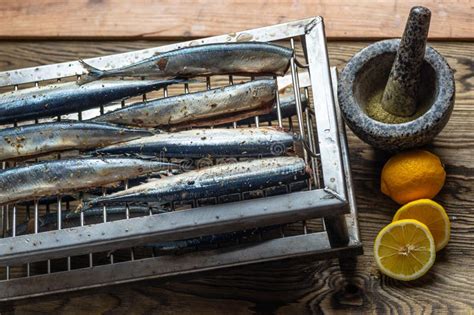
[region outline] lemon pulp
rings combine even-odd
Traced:
[[[417,220],[409,219],[396,221],[391,223],[381,230],[377,236],[374,246],[374,253],[377,264],[382,273],[399,280],[407,281],[416,279],[424,275],[431,267],[435,260],[435,245],[434,240],[427,226]]]
[[[428,199],[421,199],[409,203],[400,208],[396,213],[392,221],[396,221],[404,219],[414,219],[426,225],[430,231],[435,242],[436,251],[438,251],[445,247],[449,240],[450,236],[450,220],[444,208],[440,204]]]

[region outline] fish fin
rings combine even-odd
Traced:
[[[79,62],[82,66],[82,67],[86,69],[87,73],[85,76],[81,77],[81,78],[79,82],[80,85],[88,83],[93,81],[98,80],[106,76],[107,75],[107,71],[101,70],[97,68],[92,66],[84,61],[84,60],[80,59]]]

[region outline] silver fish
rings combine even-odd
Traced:
[[[120,127],[108,124],[88,122],[52,122],[54,123],[34,124],[11,128],[0,129],[0,161],[14,159],[35,157],[55,152],[59,152],[69,150],[83,150],[99,148],[105,146],[152,135],[154,133],[141,129],[135,129]]]
[[[139,77],[144,76],[154,76],[163,78],[180,77],[190,78],[191,77],[223,74],[244,75],[284,75],[290,66],[290,59],[293,55],[293,50],[291,49],[272,44],[260,42],[243,42],[241,43],[221,43],[187,47],[155,55],[140,62],[121,68],[109,70],[99,70],[82,61],[83,66],[88,72],[89,80],[106,77],[129,76]]]
[[[194,129],[171,133],[164,133],[119,144],[106,147],[95,151],[96,154],[111,154],[115,155],[126,154],[132,154],[150,156],[158,156],[168,158],[196,158],[211,157],[215,158],[224,157],[245,157],[276,156],[284,154],[293,144],[296,137],[291,134],[275,128],[269,127],[263,127],[261,128],[247,128],[227,129],[223,128],[205,129]]]
[[[206,126],[224,123],[270,112],[275,102],[277,88],[275,80],[258,80],[205,91],[174,96],[131,105],[105,114],[92,120],[132,126],[149,127]]]
[[[308,171],[303,160],[298,157],[275,157],[227,164],[223,164],[158,179],[131,188],[127,190],[89,200],[88,205],[101,205],[132,203],[141,203],[148,202],[161,203],[198,198],[205,198],[251,190],[256,190],[268,187],[277,186],[283,183],[289,183],[307,178]]]
[[[45,196],[56,195],[75,191],[88,188],[97,187],[146,174],[160,171],[174,167],[174,164],[145,160],[126,158],[111,158],[107,159],[91,158],[86,159],[75,159],[51,161],[44,162],[27,166],[16,167],[4,170],[0,172],[0,205],[25,200],[30,200]]]
[[[76,82],[61,83],[38,87],[29,88],[0,94],[0,124],[14,123],[20,121],[30,120],[67,114],[85,110],[109,103],[113,101],[143,94],[158,89],[165,87],[171,84],[183,82],[183,80],[168,80],[164,81],[150,80],[120,80],[118,81],[99,81],[81,85]]]

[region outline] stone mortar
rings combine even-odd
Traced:
[[[378,121],[367,115],[366,106],[371,98],[377,93],[383,90],[387,82],[400,42],[399,38],[380,41],[369,46],[354,55],[342,71],[338,84],[338,98],[343,116],[347,124],[356,135],[364,141],[378,149],[386,151],[397,151],[422,146],[430,142],[446,125],[453,109],[455,94],[455,86],[453,72],[443,57],[434,49],[428,46],[426,48],[421,74],[421,82],[418,100],[420,108],[423,112],[419,117],[407,122],[391,124]]]

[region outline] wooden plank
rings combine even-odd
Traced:
[[[432,11],[432,23],[429,35],[431,39],[472,39],[474,35],[472,9],[473,3],[469,0],[409,0],[405,1],[389,0],[346,0],[342,1],[324,0],[317,1],[307,0],[294,1],[290,0],[266,1],[243,0],[221,1],[203,0],[199,1],[187,0],[182,1],[170,0],[161,1],[147,0],[124,1],[120,0],[23,0],[21,1],[2,1],[2,8],[0,12],[0,38],[148,38],[152,39],[163,38],[201,37],[228,33],[295,20],[318,15],[325,17],[328,37],[334,39],[352,39],[397,37],[401,35],[408,12],[412,6],[421,5],[429,7]]]
[[[304,263],[292,262],[277,262],[226,270],[179,280],[152,281],[38,299],[18,306],[16,311],[21,314],[53,313],[66,314],[97,314],[102,313],[125,314],[247,314],[255,313],[264,314],[373,313],[413,314],[428,313],[439,313],[468,314],[474,310],[474,293],[471,288],[474,275],[474,160],[472,154],[474,147],[474,114],[473,65],[474,43],[438,43],[432,45],[446,57],[451,67],[455,69],[456,89],[456,103],[454,112],[448,125],[428,148],[440,156],[446,167],[447,175],[446,185],[435,199],[445,206],[452,223],[451,241],[445,249],[439,253],[433,269],[423,278],[413,282],[403,283],[386,278],[377,271],[372,254],[373,239],[383,226],[389,223],[397,205],[379,192],[379,179],[381,168],[389,156],[376,151],[349,132],[349,145],[359,212],[359,220],[365,254],[359,257],[355,270],[347,263],[341,272],[337,260]],[[11,69],[155,46],[161,43],[155,42],[0,42],[0,69]],[[368,44],[363,42],[329,42],[329,53],[332,64],[341,68],[353,54]]]

